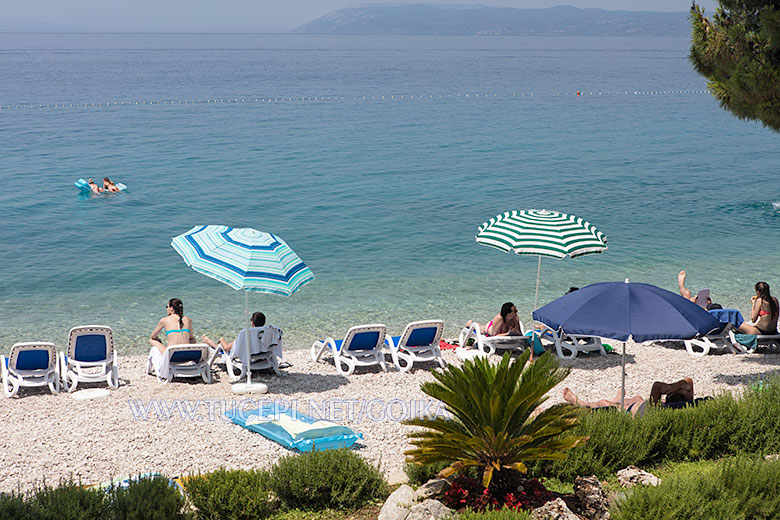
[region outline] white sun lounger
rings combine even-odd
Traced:
[[[530,337],[526,336],[488,336],[484,335],[477,324],[473,323],[470,327],[464,327],[459,336],[459,346],[466,349],[466,344],[472,337],[475,341],[475,345],[478,350],[488,355],[494,354],[499,350],[509,350],[521,352],[530,345]],[[525,333],[522,322],[520,322],[521,333]]]
[[[279,367],[278,359],[282,357],[282,330],[270,324],[265,326],[242,329],[235,340],[233,346],[227,353],[221,347],[213,351],[209,364],[211,365],[218,360],[224,363],[232,381],[237,381],[246,375],[248,361],[250,365],[250,370],[260,370],[271,369],[279,376],[283,375]],[[246,334],[249,334],[249,355],[246,354]]]
[[[386,332],[386,326],[381,324],[353,326],[347,332],[344,340],[338,340],[328,337],[324,340],[314,342],[311,349],[311,357],[315,362],[319,362],[328,349],[333,356],[336,368],[340,374],[347,376],[351,375],[357,366],[363,366],[380,365],[383,371],[387,371],[384,348]]]
[[[757,346],[767,346],[774,349],[780,349],[780,333],[775,335],[757,335]],[[737,341],[735,336],[734,329],[728,331],[729,338],[732,345],[738,352],[754,353],[756,349],[750,349]]]
[[[75,327],[70,330],[66,352],[60,352],[60,376],[65,389],[69,392],[74,392],[80,382],[105,382],[112,388],[118,388],[118,375],[117,354],[114,348],[112,329],[106,326],[91,325]]]
[[[557,356],[561,359],[567,360],[576,358],[579,352],[583,352],[587,353],[592,352],[598,352],[602,355],[607,355],[602,345],[601,338],[594,336],[571,334],[567,334],[561,330],[556,331],[545,324],[540,323],[541,327],[540,336],[547,332],[549,333],[555,346]]]
[[[444,324],[442,320],[428,320],[408,323],[401,336],[395,337],[387,337],[385,341],[389,347],[394,364],[399,371],[406,372],[410,370],[415,362],[437,361],[441,368],[445,368],[446,364],[442,357],[439,344],[442,334]]]
[[[60,391],[59,363],[54,343],[42,342],[25,342],[13,344],[8,357],[0,355],[0,369],[2,373],[3,394],[7,397],[12,397],[18,393],[20,387],[35,387],[48,386],[51,392],[55,394]]]
[[[202,344],[191,344],[173,345],[166,347],[164,355],[154,346],[150,351],[147,372],[152,375],[156,375],[159,381],[166,384],[176,377],[201,377],[205,383],[211,383],[211,368],[209,362],[210,356],[209,345]]]

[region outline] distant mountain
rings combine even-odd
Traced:
[[[691,31],[686,12],[626,11],[611,11],[599,9],[583,9],[567,6],[561,6],[543,9],[525,9],[473,6],[415,4],[411,5],[371,5],[342,9],[327,14],[292,31],[301,34],[376,35],[513,35],[610,36],[689,36]]]

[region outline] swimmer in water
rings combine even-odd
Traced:
[[[119,192],[120,190],[108,177],[104,177],[103,182],[103,190],[107,192]]]
[[[96,184],[92,178],[91,178],[89,179],[88,180],[88,184],[91,188],[91,192],[96,193],[101,193],[105,190]]]

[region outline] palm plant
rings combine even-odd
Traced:
[[[413,462],[420,464],[444,462],[451,464],[439,474],[444,478],[470,466],[483,470],[483,487],[488,488],[494,475],[508,469],[527,473],[524,461],[543,460],[558,460],[566,457],[565,451],[585,442],[587,437],[565,436],[561,435],[578,424],[583,410],[565,403],[554,405],[535,415],[535,410],[548,399],[544,395],[566,378],[570,370],[559,366],[557,359],[548,353],[528,365],[529,349],[524,354],[514,359],[507,352],[498,364],[493,365],[486,359],[467,360],[460,368],[450,365],[444,371],[432,373],[437,382],[425,382],[420,386],[424,393],[442,402],[451,417],[418,418],[406,421],[405,424],[423,427],[427,430],[408,434],[414,447],[406,452]]]

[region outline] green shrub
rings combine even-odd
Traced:
[[[110,506],[110,520],[177,520],[186,518],[182,511],[184,504],[184,499],[177,487],[172,487],[166,477],[154,476],[133,481],[126,487],[117,487],[109,488],[106,492]]]
[[[499,510],[493,510],[481,512],[476,512],[470,509],[468,509],[459,515],[459,520],[531,520],[532,518],[531,513],[522,510],[516,511],[507,508]]]
[[[28,504],[26,504],[23,495],[15,493],[8,494],[0,493],[0,519],[29,520],[33,520],[31,509]]]
[[[694,520],[724,519],[735,520],[759,520],[780,518],[780,462],[766,462],[762,460],[753,460],[741,458],[723,460],[712,469],[698,472],[686,472],[663,480],[658,487],[636,487],[626,497],[617,501],[611,512],[613,520],[637,520],[649,518],[656,520],[676,520],[682,518]]]
[[[379,470],[348,449],[339,449],[285,456],[271,469],[270,487],[287,507],[305,509],[355,509],[370,501],[384,499],[388,493],[387,485]]]
[[[80,485],[71,481],[62,481],[58,487],[52,488],[46,486],[32,491],[27,497],[25,501],[28,505],[35,520],[92,520],[106,517],[109,510],[105,492],[101,489],[85,489]]]
[[[260,519],[269,516],[278,506],[277,502],[270,490],[269,483],[269,472],[262,470],[234,470],[220,469],[212,473],[190,477],[186,481],[186,490],[191,502],[197,509],[197,518],[204,520],[229,520]]]
[[[449,466],[450,462],[436,462],[438,463],[426,464],[407,463],[405,466],[405,472],[409,479],[409,484],[414,487],[417,487],[429,481],[429,480],[437,478],[438,473]]]
[[[427,395],[443,403],[451,418],[440,417],[411,419],[403,423],[425,429],[408,434],[414,447],[405,453],[418,463],[427,464],[446,462],[451,463],[441,474],[450,475],[469,467],[477,467],[482,474],[482,486],[490,487],[495,473],[497,482],[501,481],[501,473],[515,471],[526,472],[526,463],[541,460],[565,460],[567,450],[585,442],[588,438],[569,434],[584,411],[567,403],[555,404],[534,415],[535,410],[547,400],[546,394],[568,376],[570,369],[560,367],[557,358],[550,354],[542,355],[532,364],[527,364],[531,350],[514,359],[507,352],[497,365],[480,358],[465,362],[459,367],[451,365],[441,372],[431,372],[436,381],[423,383],[420,389]]]
[[[630,464],[649,468],[665,462],[674,462],[718,459],[739,454],[762,455],[780,452],[780,378],[774,378],[762,384],[761,389],[747,388],[739,400],[727,392],[693,407],[675,410],[649,406],[643,417],[634,419],[628,414],[612,410],[591,412],[582,418],[579,425],[568,433],[589,438],[587,443],[569,451],[566,461],[540,462],[530,468],[531,473],[558,477],[565,481],[572,481],[576,475],[595,474],[604,479]]]

